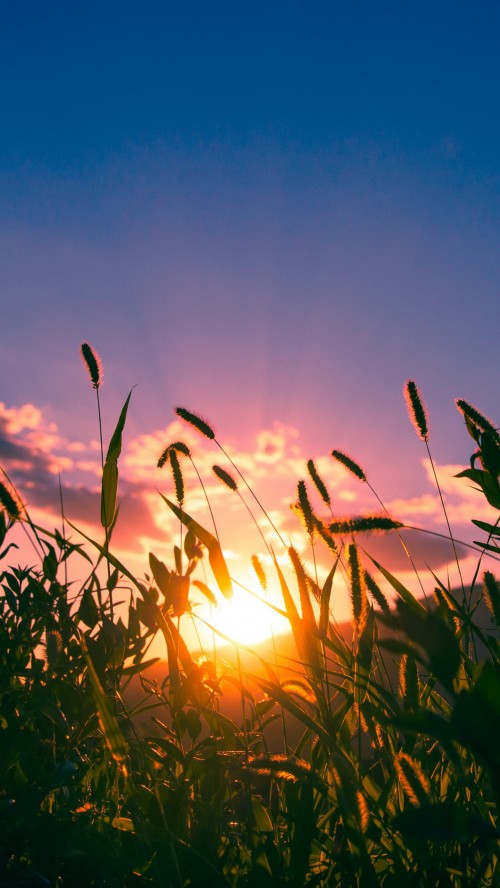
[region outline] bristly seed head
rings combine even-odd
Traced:
[[[361,634],[365,625],[368,614],[368,602],[366,590],[364,570],[361,567],[357,547],[355,544],[349,544],[347,548],[347,553],[353,615],[353,623],[357,632]]]
[[[216,465],[212,467],[215,475],[232,491],[236,492],[238,488],[235,480],[227,471]]]
[[[428,426],[426,412],[421,396],[414,380],[408,380],[405,386],[405,396],[407,403],[408,410],[410,418],[418,434],[422,440],[427,441],[429,436]]]
[[[343,466],[360,480],[366,483],[367,479],[365,474],[359,465],[346,454],[338,450],[332,450],[331,454],[333,458],[340,462]]]
[[[190,458],[191,454],[189,448],[184,443],[179,441],[169,445],[162,453],[157,463],[157,468],[162,468],[166,463],[169,459],[171,452],[178,452]]]
[[[202,418],[180,407],[176,408],[176,412],[179,417],[198,430],[202,434],[211,440],[215,440],[215,434],[211,427]]]
[[[363,532],[382,531],[388,531],[398,529],[404,526],[402,523],[386,515],[366,515],[364,516],[355,516],[335,519],[336,520],[328,525],[330,532],[336,534],[351,534]]]
[[[170,451],[169,458],[173,476],[177,500],[180,506],[182,507],[184,500],[184,483],[178,457],[175,450],[171,449]]]
[[[364,576],[366,585],[373,598],[377,603],[382,611],[385,615],[390,615],[390,606],[384,594],[374,579],[367,570],[365,572]]]
[[[22,511],[22,507],[13,491],[9,490],[6,485],[0,482],[0,505],[6,512],[9,517],[12,521],[20,520]]]
[[[311,458],[307,463],[307,467],[311,478],[318,492],[326,505],[331,506],[331,501],[330,496],[325,485],[319,475],[317,471],[314,463]]]
[[[483,595],[492,618],[498,627],[500,625],[500,587],[493,574],[489,571],[485,571],[483,575]]]
[[[91,347],[88,343],[83,343],[81,346],[81,354],[85,365],[89,374],[90,379],[94,389],[98,390],[102,382],[103,373],[101,361],[97,353]]]
[[[308,533],[311,538],[315,528],[314,515],[309,500],[305,482],[302,480],[298,482],[298,499],[300,510]]]
[[[401,751],[394,757],[394,762],[396,773],[402,788],[412,804],[417,807],[424,805],[429,802],[430,787],[430,783],[427,777],[424,773],[418,761],[405,752]]]
[[[498,429],[494,426],[492,422],[473,406],[463,399],[457,399],[456,402],[457,409],[468,419],[483,432],[490,434],[495,440],[500,441],[500,437]]]
[[[261,563],[257,555],[252,555],[251,562],[256,575],[259,582],[263,590],[266,591],[267,589],[267,578]]]

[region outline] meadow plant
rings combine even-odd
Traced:
[[[405,526],[387,513],[345,517],[335,515],[330,494],[311,459],[306,468],[329,518],[315,511],[304,480],[299,480],[296,505],[313,559],[316,540],[326,547],[331,566],[323,582],[268,519],[282,552],[269,551],[297,655],[279,665],[243,648],[235,670],[189,649],[181,633],[183,614],[195,614],[196,598],[231,597],[233,584],[215,524],[210,532],[189,514],[189,491],[181,466],[188,459],[206,490],[189,449],[181,440],[165,447],[157,465],[170,467],[176,500],[158,496],[182,529],[169,566],[150,552],[148,574],[139,580],[112,551],[112,531],[117,514],[118,470],[130,393],[102,462],[101,516],[105,534],[104,545],[84,534],[64,515],[76,538],[34,526],[8,478],[0,484],[0,556],[2,564],[0,600],[0,884],[7,886],[164,886],[168,888],[280,886],[494,886],[499,884],[500,718],[500,586],[492,570],[479,571],[482,559],[499,555],[500,522],[473,521],[486,538],[476,543],[478,566],[470,588],[456,590],[435,575],[419,579],[425,599],[360,548],[359,534],[373,531],[399,534]],[[500,510],[500,437],[494,424],[462,399],[457,404],[476,449],[462,476],[473,481],[493,507]],[[19,522],[34,539],[40,556],[35,566],[17,566],[9,534]],[[411,380],[405,387],[410,416],[430,456],[428,419],[418,388]],[[262,512],[263,507],[207,422],[180,407],[176,414],[222,451]],[[343,574],[352,605],[351,625],[338,624],[331,596],[337,569]],[[85,343],[81,351],[98,398],[103,369],[94,351]],[[369,483],[357,461],[335,449],[331,456],[362,483]],[[236,480],[216,464],[212,471],[231,493],[240,494]],[[257,554],[251,561],[264,593],[270,580]],[[147,655],[156,635],[164,641],[164,663]],[[226,707],[236,689],[241,707]]]

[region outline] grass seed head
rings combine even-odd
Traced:
[[[222,468],[216,465],[212,467],[215,475],[232,491],[236,492],[238,488],[236,482],[232,476],[228,472]]]
[[[427,417],[425,408],[419,391],[416,384],[413,380],[408,380],[405,386],[405,395],[410,419],[414,426],[417,433],[422,440],[427,441],[429,436]]]
[[[215,434],[213,430],[205,420],[198,416],[181,407],[176,408],[176,412],[179,417],[199,431],[203,435],[211,440],[215,440]]]
[[[314,463],[311,458],[307,463],[307,467],[311,478],[318,492],[326,505],[331,506],[331,501],[330,496],[324,483],[320,477],[317,471]]]
[[[103,373],[102,364],[97,352],[96,353],[88,343],[83,343],[81,346],[81,355],[88,372],[92,385],[97,391],[102,383]]]
[[[170,450],[169,458],[175,487],[176,497],[179,505],[183,505],[185,492],[184,483],[179,461],[176,450]]]
[[[384,594],[374,579],[368,571],[365,571],[364,578],[368,590],[384,614],[389,615],[390,613],[390,606]]]
[[[261,563],[257,555],[252,555],[251,562],[252,560],[252,565],[258,580],[263,590],[266,591],[267,589],[267,578]]]
[[[398,779],[403,790],[409,800],[416,808],[429,802],[430,784],[419,763],[407,753],[401,751],[395,756],[394,763]]]
[[[498,627],[500,625],[500,589],[498,581],[490,571],[485,571],[483,575],[483,595],[492,618]]]
[[[5,511],[12,521],[20,520],[22,512],[22,507],[14,490],[9,488],[2,482],[0,482],[0,505]]]
[[[356,630],[360,635],[362,631],[368,615],[368,602],[365,582],[364,571],[361,566],[358,553],[357,547],[354,543],[347,546],[347,554],[353,613],[353,623]]]
[[[315,528],[314,515],[310,503],[305,482],[302,480],[298,482],[298,502],[301,514],[308,534],[312,536]]]
[[[350,472],[363,482],[367,481],[366,475],[360,466],[346,454],[338,450],[332,450],[331,454],[333,458],[339,462]]]
[[[356,516],[337,519],[328,525],[330,532],[336,534],[351,534],[363,532],[382,531],[388,531],[400,528],[404,524],[386,515],[366,515],[364,516]]]
[[[459,411],[463,414],[464,418],[468,419],[482,431],[488,433],[498,441],[500,442],[500,437],[498,429],[494,426],[492,422],[473,406],[463,399],[457,399],[455,403]]]

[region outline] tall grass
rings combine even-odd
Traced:
[[[129,394],[103,460],[102,509],[105,543],[34,528],[12,485],[0,483],[0,555],[3,560],[0,603],[0,884],[37,886],[281,886],[491,886],[500,884],[498,810],[500,795],[500,585],[490,569],[479,582],[481,558],[498,553],[499,523],[473,522],[486,538],[476,544],[478,567],[471,588],[455,590],[438,576],[419,578],[426,597],[417,596],[385,567],[362,553],[356,536],[370,528],[398,534],[403,525],[387,514],[343,517],[332,513],[332,498],[311,459],[306,468],[329,518],[313,510],[305,481],[299,483],[296,510],[302,518],[313,565],[316,545],[326,546],[332,564],[323,583],[274,528],[291,566],[287,573],[272,546],[269,552],[297,653],[288,664],[264,660],[231,671],[208,656],[198,661],[182,636],[182,618],[200,595],[214,599],[206,577],[212,574],[221,594],[230,598],[233,584],[215,524],[210,531],[192,517],[180,459],[194,459],[184,442],[167,445],[158,463],[171,465],[176,502],[163,495],[164,506],[176,516],[181,530],[169,567],[151,552],[147,579],[138,579],[112,552],[112,530],[116,512],[119,462]],[[457,402],[476,450],[462,476],[473,481],[500,514],[500,439],[497,428],[469,403]],[[8,533],[20,521],[44,552],[34,567],[17,566]],[[352,605],[352,626],[339,626],[330,600],[336,571],[343,575]],[[405,386],[411,417],[427,449],[429,422],[414,382]],[[207,422],[181,408],[177,414],[228,456]],[[367,476],[352,458],[335,449],[331,455],[364,484]],[[159,672],[147,651],[157,634],[163,641],[166,666]],[[235,479],[216,465],[213,471],[233,494],[241,495]],[[97,393],[101,372],[87,352],[87,368]],[[234,688],[242,702],[239,713],[224,706]],[[257,556],[252,561],[263,590],[269,581]],[[69,560],[85,581],[69,581],[65,568]],[[243,479],[255,507],[266,515],[258,498]]]

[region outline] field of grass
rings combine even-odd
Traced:
[[[290,628],[287,652],[266,657],[239,650],[232,670],[210,656],[201,659],[184,643],[178,619],[190,608],[193,591],[209,598],[215,593],[199,576],[202,565],[223,596],[231,596],[232,581],[215,528],[202,526],[191,517],[181,465],[194,457],[182,441],[173,442],[157,457],[173,477],[175,496],[163,503],[178,518],[180,535],[169,566],[151,554],[147,580],[139,579],[113,554],[113,528],[117,510],[118,468],[128,404],[127,399],[106,453],[102,452],[101,540],[82,539],[65,515],[62,532],[38,528],[5,473],[0,484],[0,884],[4,886],[203,888],[350,886],[494,886],[500,883],[498,806],[500,798],[500,585],[482,561],[498,552],[499,526],[478,521],[477,569],[472,583],[455,590],[436,575],[418,598],[382,565],[361,555],[356,535],[372,528],[398,535],[402,526],[381,507],[379,514],[339,521],[333,513],[328,521],[314,512],[308,492],[314,488],[329,512],[331,498],[312,461],[298,486],[296,509],[310,544],[328,547],[331,569],[324,584],[309,574],[297,552],[282,540],[289,557],[293,586],[270,551]],[[475,451],[462,475],[477,486],[500,516],[500,436],[496,427],[471,404],[457,401]],[[21,523],[40,555],[35,566],[18,567],[8,534]],[[352,605],[352,623],[339,627],[330,602],[335,575],[343,575]],[[416,384],[408,382],[405,389],[410,416],[429,456],[427,417]],[[91,347],[82,348],[99,407],[100,365]],[[222,449],[209,424],[181,408],[177,415]],[[369,483],[361,467],[348,455],[334,450],[331,455],[363,483]],[[218,468],[220,481],[232,489],[246,483],[234,465],[234,476]],[[163,640],[165,663],[153,662],[148,649],[156,636]],[[264,589],[268,580],[257,557],[253,565]],[[383,589],[390,588],[395,600],[390,607]],[[78,585],[67,576],[85,576]]]

